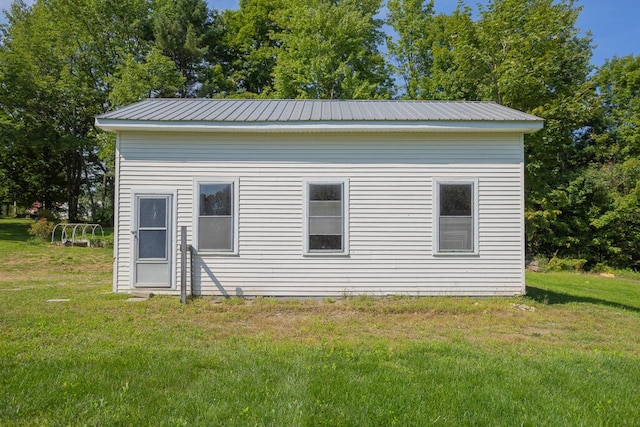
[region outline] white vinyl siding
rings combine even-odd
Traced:
[[[186,225],[189,244],[197,240],[196,182],[237,181],[237,255],[225,257],[199,250],[194,260],[194,293],[211,295],[338,296],[354,293],[420,295],[515,295],[524,292],[523,209],[523,159],[522,134],[475,134],[236,134],[123,132],[120,136],[120,175],[118,181],[117,280],[119,292],[128,290],[130,230],[131,188],[156,188],[165,186],[177,189],[177,229]],[[477,257],[434,256],[434,184],[437,179],[449,177],[478,182]],[[304,256],[305,231],[304,192],[305,181],[348,178],[348,239],[348,255],[328,256]]]
[[[435,247],[435,253],[441,255],[474,255],[478,253],[478,190],[478,181],[474,180],[450,178],[436,178],[434,182],[435,190],[434,207],[435,215],[434,219]]]

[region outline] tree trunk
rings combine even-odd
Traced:
[[[78,149],[77,151],[71,151],[67,152],[65,170],[67,181],[67,197],[69,221],[76,222],[79,220],[79,197],[81,193],[81,187],[83,180],[83,172],[84,156],[82,150]]]

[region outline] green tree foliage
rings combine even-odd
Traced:
[[[185,90],[186,79],[175,66],[174,62],[154,47],[149,52],[142,62],[137,61],[133,55],[129,54],[124,62],[116,67],[115,74],[112,79],[112,91],[108,94],[112,105],[117,107],[139,101],[146,98],[159,97],[174,97]]]
[[[268,96],[273,93],[273,73],[280,44],[276,36],[281,33],[282,29],[276,21],[276,14],[283,6],[283,0],[241,0],[239,10],[228,10],[218,16],[219,29],[222,33],[220,45],[217,56],[211,62],[218,62],[225,83],[218,84],[224,94],[229,96],[262,97]]]
[[[436,46],[435,38],[439,33],[435,27],[434,16],[434,2],[431,0],[427,3],[422,0],[391,0],[387,2],[388,14],[387,23],[394,29],[397,38],[387,37],[387,45],[389,55],[395,63],[393,67],[394,72],[402,78],[405,99],[422,99],[430,97],[426,90],[429,85],[429,81],[433,78],[433,50]]]
[[[576,23],[580,10],[573,0],[493,0],[486,9],[481,9],[478,38],[480,44],[479,57],[465,64],[469,67],[480,67],[486,71],[480,83],[480,94],[499,103],[526,111],[532,111],[555,100],[559,96],[573,93],[585,79],[590,69],[589,62],[591,55],[590,37],[580,37]]]
[[[544,206],[536,212],[534,220],[540,231],[531,238],[531,246],[536,252],[548,254],[556,253],[562,256],[577,256],[587,259],[591,265],[602,263],[624,268],[640,266],[640,132],[638,128],[640,113],[640,57],[629,56],[608,61],[591,78],[588,87],[593,90],[584,97],[590,104],[590,120],[587,127],[575,130],[573,137],[574,149],[571,159],[571,167],[566,171],[567,181],[558,185],[549,192],[543,200]],[[538,156],[537,162],[545,159]]]
[[[284,98],[320,98],[331,99],[388,98],[391,93],[391,82],[388,66],[378,48],[383,36],[380,29],[382,22],[374,17],[380,6],[380,0],[343,0],[339,1],[319,0],[310,1],[302,0],[289,0],[278,16],[277,21],[284,30],[276,38],[283,44],[277,56],[273,74],[276,96]]]
[[[174,61],[177,68],[182,74],[186,81],[186,85],[179,93],[183,96],[193,96],[197,94],[197,88],[202,80],[202,74],[206,66],[204,59],[208,49],[207,38],[212,24],[206,2],[202,0],[159,0],[154,4],[153,17],[153,28],[155,44],[160,51]]]
[[[640,267],[640,56],[628,56],[609,60],[596,72],[592,79],[597,95],[595,108],[598,112],[597,118],[585,140],[583,155],[589,163],[584,175],[600,183],[600,192],[606,194],[606,200],[597,205],[597,210],[586,215],[590,226],[583,242],[590,248],[594,261],[604,262],[623,267]]]
[[[483,55],[479,52],[482,47],[478,38],[479,24],[472,18],[472,9],[459,2],[457,9],[450,15],[434,15],[433,2],[414,0],[395,0],[389,2],[388,24],[394,29],[396,37],[389,37],[387,43],[390,57],[396,62],[395,70],[403,79],[404,97],[410,99],[475,100],[486,99],[480,93],[480,84],[487,71],[476,62]],[[470,65],[469,60],[476,64]]]
[[[51,0],[46,2],[38,1],[31,7],[16,1],[7,15],[9,25],[4,29],[0,54],[0,109],[6,118],[2,134],[5,151],[2,164],[4,174],[10,178],[16,199],[28,204],[28,200],[41,200],[47,208],[66,200],[71,220],[81,215],[78,205],[81,193],[93,189],[91,181],[105,171],[98,157],[93,125],[94,116],[109,108],[110,77],[115,71],[118,59],[138,50],[143,40],[144,22],[149,6],[144,0],[85,0],[81,1]]]
[[[615,57],[604,64],[594,76],[593,80],[598,96],[598,107],[600,111],[600,121],[594,126],[593,141],[587,148],[588,152],[593,155],[595,160],[601,162],[614,162],[630,158],[640,158],[640,56],[627,56],[622,58]]]

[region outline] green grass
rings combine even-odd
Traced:
[[[586,303],[613,307],[631,311],[640,312],[640,275],[632,275],[626,272],[625,277],[614,279],[588,274],[562,273],[553,274],[529,275],[528,280],[527,294],[538,301],[550,304]]]
[[[210,425],[325,425],[329,426],[518,425],[640,425],[640,281],[637,276],[615,279],[568,273],[535,274],[528,276],[530,297],[504,299],[444,298],[352,298],[335,301],[279,301],[266,298],[251,300],[197,298],[182,306],[177,298],[156,297],[144,302],[128,302],[126,295],[111,294],[111,249],[62,247],[29,244],[25,231],[30,221],[1,219],[0,224],[0,425],[139,425],[143,426]],[[69,302],[46,302],[53,298],[69,298]],[[533,307],[535,311],[521,311],[517,305]]]
[[[28,230],[29,228],[34,222],[30,220],[20,219],[9,219],[0,217],[0,242],[3,242],[0,247],[5,248],[11,248],[5,243],[14,242],[25,242],[29,239]]]

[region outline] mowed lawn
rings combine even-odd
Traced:
[[[255,300],[197,298],[182,306],[175,297],[155,297],[145,302],[127,302],[128,296],[111,293],[111,249],[69,248],[29,243],[25,232],[31,221],[2,219],[0,223],[0,426],[46,425],[227,426],[267,425],[280,426],[424,426],[428,425],[555,426],[640,425],[640,276],[630,274],[626,279],[567,273],[539,273],[528,276],[529,296],[519,298],[351,298],[340,300]],[[52,299],[70,299],[66,302],[47,302]]]

